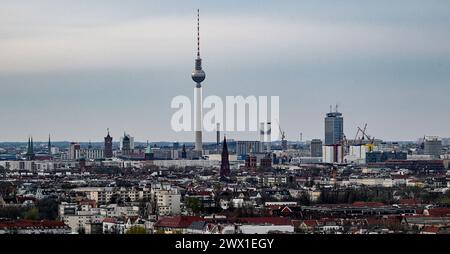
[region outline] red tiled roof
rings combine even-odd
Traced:
[[[281,213],[292,213],[292,209],[287,206],[285,206],[281,211]]]
[[[160,219],[155,223],[155,227],[176,228],[186,228],[190,226],[193,222],[202,221],[204,221],[204,219],[200,217],[194,216],[175,216],[171,217],[164,217]]]
[[[381,223],[382,222],[378,219],[373,217],[368,217],[370,218],[366,218],[367,224],[370,225],[380,225]]]
[[[412,205],[421,204],[421,200],[415,199],[400,199],[399,202],[399,204],[406,205]]]
[[[304,220],[303,223],[309,227],[314,227],[318,225],[318,224],[317,220]]]
[[[352,205],[356,207],[377,207],[384,206],[384,204],[380,202],[354,202]]]
[[[81,205],[91,205],[92,207],[96,207],[96,203],[98,203],[94,200],[82,200],[78,203]]]
[[[422,230],[422,232],[431,233],[437,233],[439,231],[439,227],[431,226],[425,226]]]
[[[262,224],[281,225],[292,225],[292,223],[291,219],[284,217],[246,217],[244,218],[240,218],[237,220],[241,223],[252,224]]]
[[[61,228],[66,227],[65,223],[61,221],[43,220],[15,220],[17,221],[12,221],[0,222],[0,228]]]
[[[433,208],[428,210],[428,214],[431,216],[435,216],[437,217],[442,216],[446,216],[450,215],[450,208]]]
[[[114,218],[106,218],[102,221],[104,222],[109,223],[115,223],[118,221]]]

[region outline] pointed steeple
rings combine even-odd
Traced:
[[[224,138],[222,150],[220,174],[221,179],[222,178],[230,176],[231,171],[230,173],[229,155],[227,143],[225,135]]]
[[[51,156],[52,155],[51,148],[51,137],[49,133],[48,142],[48,146],[47,144],[48,148],[48,155]]]
[[[33,140],[32,136],[29,136],[27,148],[27,151],[26,156],[27,160],[32,160],[34,159],[34,155]]]
[[[34,154],[34,149],[33,138],[31,135],[31,153]]]

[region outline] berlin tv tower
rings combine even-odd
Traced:
[[[195,94],[195,150],[201,152],[203,151],[202,142],[202,87],[201,83],[206,77],[205,73],[202,69],[202,60],[200,57],[200,38],[199,15],[199,8],[197,11],[197,57],[195,60],[195,68],[192,73],[192,78],[195,83],[196,81]]]

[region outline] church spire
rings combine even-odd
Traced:
[[[221,166],[220,171],[220,177],[223,178],[229,177],[231,172],[230,173],[229,155],[227,143],[226,138],[226,136],[224,136],[224,138],[222,150]]]
[[[48,155],[51,156],[52,155],[51,148],[51,137],[49,133],[48,140],[48,146],[47,144],[48,148]]]

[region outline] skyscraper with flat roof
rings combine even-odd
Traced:
[[[334,112],[330,112],[326,114],[325,121],[325,145],[332,145],[341,144],[342,140],[344,139],[344,135],[343,128],[344,128],[343,121],[342,113],[338,112],[337,107],[336,105],[336,108]]]
[[[433,136],[426,136],[424,140],[424,153],[425,155],[429,155],[434,159],[439,159],[442,152],[442,141],[439,137]]]
[[[322,157],[322,141],[319,139],[314,139],[311,141],[310,148],[311,157]]]

